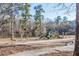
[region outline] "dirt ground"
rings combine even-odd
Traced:
[[[73,51],[65,51],[61,52],[53,52],[41,55],[39,56],[73,56]]]
[[[38,49],[42,49],[47,47],[50,48],[51,47],[52,48],[57,47],[64,46],[69,42],[73,41],[75,38],[73,37],[68,38],[68,37],[64,39],[58,39],[52,40],[54,39],[50,40],[30,40],[32,41],[28,40],[23,39],[25,40],[21,40],[11,41],[10,38],[5,38],[0,40],[0,56],[5,56],[18,53],[19,52],[27,51]],[[48,56],[52,56],[57,55],[55,56],[59,55],[58,56],[62,55],[63,57],[63,55],[67,56],[72,55],[73,51],[66,51],[60,52],[60,51],[56,53],[55,54],[52,50],[52,52],[44,54],[40,54],[40,56],[44,56],[42,55]],[[36,39],[38,38],[34,38],[32,39]],[[31,38],[30,37],[30,39],[31,39]],[[37,51],[38,51],[39,50],[37,50]]]
[[[0,47],[0,56],[4,56],[16,53],[21,52],[27,50],[39,49],[39,47],[33,47],[29,45],[16,45],[14,46],[10,46],[4,47]]]

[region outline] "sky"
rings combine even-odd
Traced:
[[[32,6],[30,7],[30,12],[31,14],[34,15],[35,11],[34,8],[35,6],[37,6],[37,5],[42,5],[42,7],[45,10],[45,13],[43,13],[44,17],[46,19],[46,18],[49,18],[50,20],[54,20],[55,17],[57,17],[57,16],[61,16],[61,17],[67,16],[69,21],[75,20],[76,19],[76,4],[73,4],[72,7],[69,10],[71,11],[69,13],[66,13],[67,9],[64,9],[64,7],[61,6],[56,6],[59,5],[57,3],[51,3],[49,4],[49,3],[41,3],[39,4],[39,3],[32,3],[32,4],[30,4]],[[67,6],[67,7],[70,6],[71,4],[66,3],[65,6]],[[56,9],[55,7],[57,7]],[[61,9],[61,7],[63,8]],[[45,20],[46,21],[46,20]]]

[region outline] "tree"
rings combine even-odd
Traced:
[[[67,21],[68,18],[65,16],[63,18],[63,22]]]
[[[30,8],[30,5],[26,3],[27,4],[20,4],[19,6],[19,10],[23,11],[22,12],[21,16],[24,18],[20,20],[20,24],[21,34],[21,39],[24,35],[25,33],[25,36],[28,36],[29,35],[29,30],[31,30],[27,27],[29,27],[29,20],[31,16],[29,12]],[[28,35],[27,35],[27,34],[28,34]]]
[[[66,35],[70,27],[70,22],[69,22],[67,17],[65,16],[64,15],[63,20],[61,24],[61,28],[63,36],[64,35]]]
[[[11,27],[11,40],[15,40],[13,39],[14,37],[14,18],[15,20],[13,13],[15,11],[14,8],[15,10],[14,5],[16,4],[11,4],[11,7],[9,11],[10,18],[11,20],[10,19]]]
[[[55,20],[55,25],[56,25],[55,29],[58,35],[59,38],[59,33],[60,27],[61,23],[60,25],[62,19],[61,16],[57,16]]]
[[[77,3],[76,6],[77,10],[76,11],[77,16],[76,14],[76,33],[75,46],[74,55],[77,56],[79,56],[79,3]]]
[[[35,11],[34,19],[35,21],[35,35],[37,36],[41,35],[41,21],[44,17],[42,13],[44,13],[44,11],[42,7],[42,5],[38,5],[34,7]]]
[[[69,4],[63,3],[57,3],[59,4],[55,4],[53,8],[54,8],[59,11],[64,10],[64,14],[68,14],[68,15],[76,9],[75,4],[73,3],[67,3]]]
[[[55,20],[55,22],[58,26],[61,20],[61,16],[57,16]]]
[[[13,40],[13,38],[14,34],[12,29],[13,27],[13,21],[12,23],[13,19],[13,15],[14,7],[13,9],[14,4],[10,3],[10,4],[5,3],[7,4],[2,3],[1,5],[0,3],[0,6],[1,10],[0,11],[1,11],[0,14],[1,15],[3,15],[2,20],[4,20],[5,16],[8,15],[10,16],[9,20],[10,18],[10,23],[11,27],[10,25],[11,35],[11,40]]]

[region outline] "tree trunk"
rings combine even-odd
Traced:
[[[23,31],[22,29],[20,35],[21,33],[21,41],[23,38],[24,32]]]
[[[76,34],[75,45],[74,56],[79,56],[79,3],[77,3],[76,6]]]
[[[21,37],[20,35],[22,41],[23,38],[23,34],[24,34],[22,27],[21,28],[22,23],[20,23],[20,33]]]
[[[13,22],[13,20],[12,22],[13,18],[11,18],[11,40],[14,40],[14,33]]]

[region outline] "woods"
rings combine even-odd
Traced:
[[[71,22],[73,21],[68,21],[68,20],[67,16],[61,17],[61,15],[55,17],[55,19],[54,19],[55,21],[51,21],[51,24],[50,21],[46,23],[47,22],[43,22],[44,19],[45,21],[45,18],[43,14],[45,13],[45,11],[42,7],[42,5],[38,5],[34,7],[35,13],[34,15],[30,14],[30,9],[31,5],[27,3],[21,4],[15,3],[17,4],[6,4],[2,3],[1,5],[0,3],[0,9],[1,7],[0,13],[0,17],[1,15],[0,20],[0,30],[1,34],[0,32],[0,37],[11,37],[11,39],[12,41],[15,36],[15,38],[17,37],[21,37],[21,39],[24,37],[40,37],[42,36],[51,38],[50,37],[56,38],[54,37],[57,36],[55,37],[60,38],[59,34],[60,35],[66,35],[64,34],[68,35],[69,33],[69,35],[73,34],[71,35],[75,34],[75,31],[73,27],[72,29]],[[70,32],[74,31],[73,32],[73,33]],[[55,34],[55,35],[53,34],[54,32]]]

